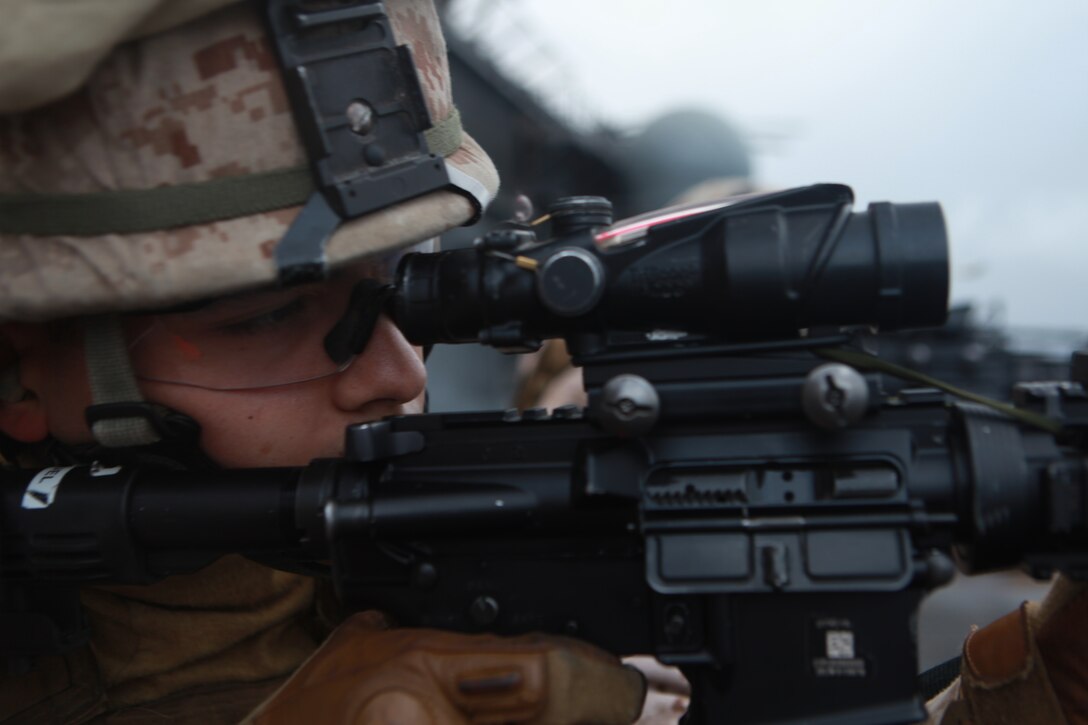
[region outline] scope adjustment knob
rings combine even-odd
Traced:
[[[589,312],[594,309],[604,292],[605,276],[603,265],[595,255],[583,249],[574,247],[561,249],[545,259],[537,271],[537,292],[542,303],[550,312],[563,317],[575,317]]]
[[[802,403],[805,414],[813,424],[828,430],[838,430],[858,421],[864,416],[869,404],[869,388],[865,379],[856,369],[841,363],[827,363],[810,370],[802,387]]]
[[[660,414],[660,398],[654,386],[647,379],[631,374],[622,374],[612,378],[604,385],[596,410],[596,417],[603,427],[610,432],[625,437],[644,435],[650,431],[656,423]]]
[[[557,237],[565,237],[596,228],[611,226],[613,222],[613,208],[610,199],[598,196],[573,196],[558,199],[547,208],[552,221],[553,234]]]

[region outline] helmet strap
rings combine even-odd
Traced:
[[[147,413],[154,409],[147,405],[139,389],[128,353],[128,347],[118,315],[107,314],[87,317],[81,321],[86,359],[86,365],[93,403],[87,410],[88,423],[95,439],[100,445],[112,448],[147,445],[163,439],[153,415]]]
[[[96,442],[72,445],[49,439],[44,446],[44,459],[56,464],[81,464],[99,461],[113,465],[136,465],[174,470],[205,470],[219,467],[199,448],[200,425],[188,415],[145,400],[140,390],[128,353],[128,347],[119,316],[109,314],[83,318],[81,322],[85,351],[87,372],[94,403],[84,412]]]
[[[220,466],[207,456],[199,445],[200,425],[187,415],[152,404],[144,404],[154,409],[172,435],[154,443],[140,446],[120,447],[107,447],[95,442],[79,444],[65,444],[51,437],[38,444],[32,444],[28,449],[30,459],[45,465],[90,465],[96,462],[108,466],[131,466],[146,469],[184,471],[197,471],[220,470]]]

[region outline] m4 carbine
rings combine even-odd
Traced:
[[[916,612],[923,593],[951,579],[954,556],[967,572],[1024,564],[1037,577],[1057,570],[1088,577],[1087,399],[1081,383],[1021,384],[1003,413],[929,389],[885,394],[848,328],[939,325],[945,315],[948,277],[944,224],[937,204],[875,204],[856,214],[845,186],[822,185],[655,213],[612,226],[607,201],[589,196],[562,200],[550,210],[554,237],[540,243],[529,226],[515,225],[487,234],[474,248],[405,258],[388,311],[414,344],[479,341],[509,349],[533,349],[544,338],[563,337],[585,372],[588,408],[403,416],[348,428],[345,458],[315,461],[305,468],[183,473],[94,466],[5,474],[2,564],[7,608],[21,606],[20,627],[0,630],[9,656],[61,648],[79,639],[76,600],[57,596],[63,585],[145,581],[196,568],[224,552],[240,552],[276,566],[329,573],[349,606],[387,610],[404,625],[508,634],[540,630],[580,637],[620,654],[647,653],[681,667],[694,687],[689,722],[908,723],[925,717],[916,690]]]

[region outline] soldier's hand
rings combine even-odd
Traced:
[[[691,690],[690,685],[678,668],[664,665],[651,656],[634,656],[623,659],[625,663],[639,669],[647,681],[647,693],[642,712],[635,725],[676,725],[687,711],[690,702]]]
[[[1027,603],[1018,610],[973,633],[965,643],[961,668],[960,701],[951,706],[942,723],[1004,723],[1060,725],[1088,725],[1088,582],[1077,582],[1059,576],[1041,604]]]
[[[551,724],[574,723],[629,724],[639,716],[645,692],[645,681],[635,668],[624,667],[616,657],[585,643],[567,638],[538,635],[511,637],[459,634],[421,629],[387,629],[381,614],[369,612],[356,615],[342,624],[282,688],[245,720],[258,725],[299,722],[452,725],[475,723],[502,723]]]

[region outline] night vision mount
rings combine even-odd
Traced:
[[[276,50],[297,127],[310,162],[316,189],[276,249],[276,261],[283,284],[320,280],[325,274],[325,242],[343,222],[437,190],[452,187],[466,195],[477,209],[477,217],[488,201],[488,191],[472,178],[448,164],[430,148],[425,132],[433,127],[409,47],[397,44],[383,3],[371,0],[333,3],[310,0],[268,0],[266,8],[269,31]]]

